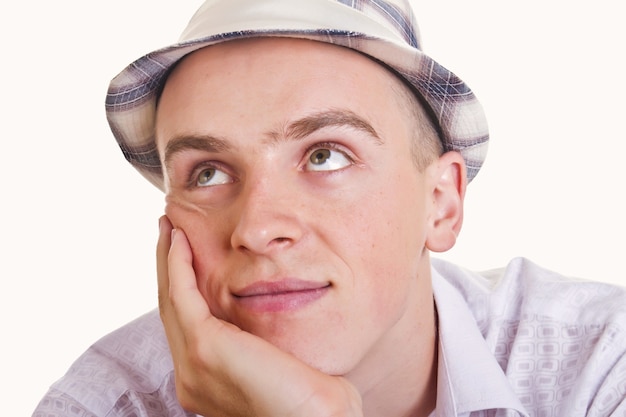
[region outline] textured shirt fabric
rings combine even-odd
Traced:
[[[439,322],[438,380],[436,410],[431,414],[435,417],[505,417],[521,416],[550,417],[607,416],[626,417],[626,290],[612,285],[569,279],[547,271],[522,258],[513,260],[505,269],[479,274],[433,259],[433,286]],[[171,358],[157,310],[141,317],[98,341],[76,361],[65,376],[54,384],[34,412],[33,417],[78,416],[152,417],[171,416],[194,416],[182,409],[176,399]]]
[[[450,264],[434,260],[433,285],[439,320],[439,364],[437,409],[434,416],[521,416],[548,417],[613,416],[626,417],[626,292],[623,288],[601,283],[568,279],[541,268],[524,259],[514,259],[506,269],[479,274],[466,271]]]

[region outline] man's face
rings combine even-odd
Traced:
[[[427,170],[421,174],[415,167],[409,150],[414,131],[393,88],[401,88],[399,82],[381,66],[353,51],[325,44],[301,40],[265,39],[226,43],[200,50],[182,61],[170,77],[160,101],[157,116],[157,141],[166,171],[166,212],[174,226],[185,231],[191,244],[199,288],[215,316],[263,338],[325,372],[345,374],[362,361],[390,348],[408,334],[419,333],[423,319],[434,312],[425,244],[431,225],[433,187]]]

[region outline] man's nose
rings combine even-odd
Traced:
[[[239,197],[238,212],[238,220],[231,236],[231,244],[234,249],[260,254],[269,254],[274,251],[290,247],[300,240],[303,234],[303,230],[300,217],[301,212],[298,197],[299,193],[288,186],[285,181],[276,181],[260,180],[248,185]]]

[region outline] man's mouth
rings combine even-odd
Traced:
[[[327,293],[331,286],[329,282],[318,282],[293,279],[284,279],[279,281],[258,281],[233,293],[236,303],[247,309],[262,313],[273,312],[292,311],[303,307],[321,298]]]

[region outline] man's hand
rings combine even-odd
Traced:
[[[157,264],[160,314],[165,328],[174,363],[177,395],[184,408],[208,417],[236,416],[301,417],[362,417],[361,398],[355,387],[344,378],[330,376],[308,366],[291,355],[280,350],[269,343],[228,323],[214,317],[197,287],[196,278],[192,265],[192,251],[183,230],[172,230],[172,225],[164,215],[160,220],[160,235],[157,248]]]

